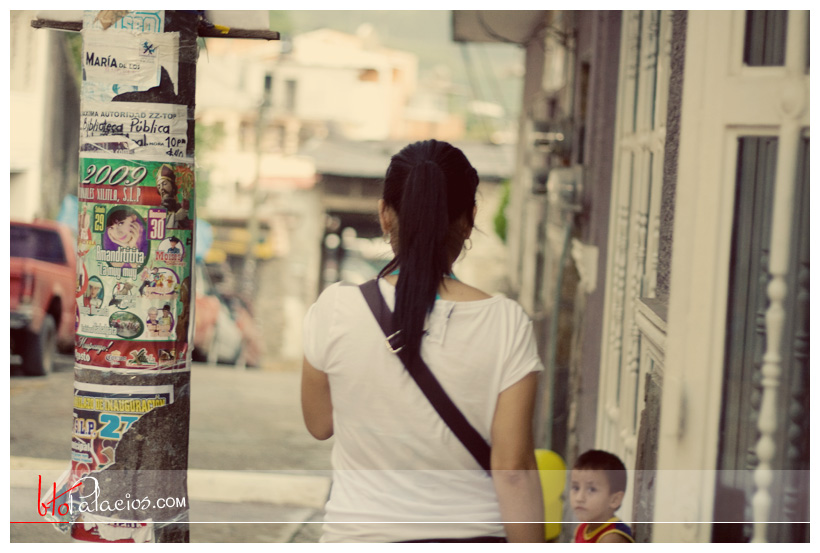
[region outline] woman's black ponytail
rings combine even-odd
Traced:
[[[455,256],[464,240],[465,224],[472,228],[477,174],[461,151],[446,143],[430,140],[409,145],[392,158],[385,181],[384,202],[398,214],[398,238],[396,257],[380,272],[381,277],[399,268],[394,315],[395,328],[402,330],[397,343],[406,348],[410,356],[419,355],[426,317],[432,311],[442,279],[450,272],[454,258],[453,245],[457,246]]]
[[[446,246],[448,225],[447,218],[445,179],[442,170],[431,161],[425,161],[413,168],[405,185],[402,200],[398,246],[401,256],[401,265],[396,291],[396,328],[401,328],[404,335],[403,341],[411,356],[418,354],[424,330],[424,320],[434,306],[436,295],[443,276],[450,269]]]

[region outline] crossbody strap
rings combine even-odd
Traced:
[[[490,447],[479,433],[468,421],[446,393],[419,354],[412,362],[403,347],[394,347],[392,341],[399,335],[394,329],[392,315],[379,289],[378,282],[374,279],[360,285],[363,296],[385,335],[387,348],[398,356],[411,376],[437,412],[485,471],[490,472]]]

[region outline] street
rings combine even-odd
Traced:
[[[275,371],[250,370],[237,371],[232,366],[193,364],[192,379],[188,488],[190,539],[192,543],[259,542],[316,542],[321,532],[322,506],[329,490],[331,441],[319,442],[309,435],[303,425],[299,404],[299,367]],[[71,357],[61,356],[56,371],[48,377],[29,378],[12,374],[10,381],[11,520],[19,522],[41,521],[34,502],[40,474],[45,488],[69,466],[72,430],[73,365]],[[58,532],[49,524],[11,524],[10,542],[72,542],[69,537]]]

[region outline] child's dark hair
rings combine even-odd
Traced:
[[[574,464],[573,469],[578,470],[599,470],[605,473],[610,489],[610,494],[626,490],[627,478],[626,469],[622,461],[615,454],[600,450],[589,450],[578,457]]]
[[[445,142],[429,140],[408,145],[392,158],[386,174],[382,199],[398,216],[398,239],[395,256],[380,273],[380,278],[400,268],[396,290],[396,302],[394,314],[395,327],[401,330],[401,343],[412,357],[419,354],[425,318],[433,308],[439,285],[448,274],[474,224],[473,215],[478,178],[477,173],[461,150]]]

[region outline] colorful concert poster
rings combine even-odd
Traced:
[[[174,385],[130,386],[94,384],[74,381],[74,421],[71,446],[72,459],[69,468],[39,500],[38,509],[45,508],[42,514],[62,532],[71,534],[75,540],[98,542],[98,541],[153,542],[153,524],[151,520],[135,521],[121,518],[122,512],[131,512],[139,507],[144,510],[149,499],[132,497],[128,493],[119,501],[98,503],[100,472],[116,463],[117,447],[123,437],[139,419],[154,409],[165,407],[174,402]]]
[[[189,318],[191,295],[191,264],[193,257],[193,214],[189,212],[194,188],[193,168],[187,164],[109,159],[81,159],[81,171],[77,283],[77,338],[75,348],[75,360],[80,365],[118,369],[183,369],[188,347]]]
[[[114,463],[117,445],[122,436],[139,418],[153,409],[173,404],[173,385],[147,386],[115,386],[75,382],[74,399],[74,425],[72,443],[72,473],[75,479],[79,479],[88,474],[102,469]]]

